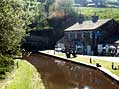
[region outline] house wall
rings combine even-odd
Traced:
[[[91,39],[93,39],[92,34],[93,36],[93,31],[68,31],[70,32],[65,32],[65,39],[69,41],[77,40],[81,40],[79,41],[85,44],[90,44],[91,43]]]
[[[99,28],[96,30],[100,30],[102,35],[100,36],[102,37],[100,37],[98,42],[101,43],[102,43],[103,40],[105,40],[114,35],[119,34],[119,26],[117,22],[113,20],[110,21]]]
[[[104,24],[100,27],[96,29],[92,30],[83,30],[77,31],[79,30],[75,31],[69,31],[65,32],[64,38],[65,48],[67,44],[67,48],[72,47],[72,45],[76,45],[76,42],[79,42],[79,44],[82,48],[81,43],[83,46],[83,51],[84,53],[85,49],[89,52],[86,53],[90,54],[88,53],[92,54],[91,51],[96,51],[96,49],[98,53],[98,44],[102,46],[103,49],[103,41],[116,34],[119,34],[119,26],[117,22],[113,20],[110,20],[110,21]],[[101,35],[97,37],[96,38],[95,33],[98,31],[100,31]]]
[[[98,50],[98,45],[102,45],[102,48],[107,45],[110,45],[110,42],[109,44],[105,44],[104,42],[108,43],[107,40],[108,39],[113,36],[119,34],[119,25],[116,21],[112,20],[110,20],[110,21],[104,24],[100,27],[94,30],[93,33],[97,32],[95,31],[100,31],[101,35],[99,37],[95,38],[95,34],[93,34],[93,38],[92,42],[91,46],[92,44],[92,49],[95,53],[97,50],[97,52],[101,50]],[[114,43],[111,43],[111,45],[114,45]],[[107,51],[107,50],[106,49],[106,51]]]
[[[66,45],[64,46],[67,48],[73,48],[77,49],[80,48],[80,49],[79,53],[86,52],[87,49],[89,51],[87,53],[89,54],[91,50],[91,46],[93,37],[92,38],[93,34],[93,31],[68,31],[70,32],[65,32],[65,36],[63,37],[65,37],[65,41],[64,41]]]

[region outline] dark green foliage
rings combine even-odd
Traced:
[[[13,70],[14,66],[14,62],[12,58],[1,55],[0,56],[0,79],[3,78],[5,78],[6,74],[6,72],[11,72]]]
[[[58,11],[63,10],[64,12],[64,13],[69,15],[73,14],[73,4],[72,0],[58,0],[60,1],[57,0],[55,3],[56,10],[60,10]]]
[[[38,7],[35,7],[38,9],[38,13],[35,17],[35,18],[33,22],[33,24],[35,24],[34,28],[31,30],[36,29],[34,30],[38,29],[36,30],[42,30],[46,28],[49,28],[49,24],[48,23],[45,15],[45,11],[42,5],[38,5]]]
[[[0,65],[1,69],[3,67],[9,67],[10,65],[14,65],[14,62],[12,58],[1,55],[0,56]]]
[[[45,16],[43,8],[41,4],[35,0],[0,0],[0,54],[3,54],[1,55],[0,56],[0,77],[6,74],[6,72],[10,72],[13,68],[14,64],[14,62],[10,57],[6,57],[6,55],[13,56],[13,54],[20,53],[17,51],[20,51],[20,47],[21,41],[26,34],[26,32],[27,32],[33,29],[38,29],[43,27],[45,23],[47,26],[47,21],[45,20]],[[30,28],[28,25],[33,23],[37,23],[35,27],[34,28]],[[39,24],[43,23],[43,26]],[[3,55],[5,56],[2,56]]]
[[[25,24],[25,22],[22,18],[24,15],[22,4],[19,4],[21,3],[16,1],[16,0],[15,1],[13,0],[0,0],[0,53],[6,54],[7,53],[12,51],[17,48],[18,45],[20,41],[21,40],[23,35],[24,35],[25,31],[23,28],[23,24]]]
[[[27,30],[28,31],[32,29],[28,27],[28,25],[33,23],[34,22],[38,24],[35,28],[35,29],[43,27],[38,25],[40,24],[38,23],[44,22],[44,16],[42,8],[40,3],[35,0],[0,0],[0,53],[2,53],[4,55],[11,55],[16,53],[17,50],[18,52],[20,45],[21,41],[25,35]]]

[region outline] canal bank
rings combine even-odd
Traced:
[[[25,60],[24,60],[23,60],[18,59],[14,61],[17,61],[18,65],[18,67],[15,66],[14,70],[5,78],[7,79],[1,80],[0,81],[0,89],[45,89],[45,88],[41,79],[40,75],[35,68],[35,67]]]
[[[44,82],[45,87],[47,87],[46,89],[79,89],[85,89],[85,87],[89,87],[86,89],[119,89],[119,82],[118,77],[114,76],[113,74],[109,74],[109,72],[106,72],[108,71],[102,68],[99,68],[93,65],[88,64],[79,62],[80,61],[73,61],[69,59],[65,58],[58,57],[47,53],[39,52],[41,53],[31,54],[27,59],[30,63],[34,65],[41,74],[41,76]]]
[[[71,57],[67,59],[71,60],[85,63],[95,65],[100,66],[107,69],[107,72],[109,70],[113,75],[114,73],[116,77],[116,74],[119,78],[119,58],[117,57],[111,57],[101,56],[97,56],[83,55],[75,55],[78,57],[73,57],[73,55],[70,55]],[[61,52],[57,52],[53,50],[49,50],[45,51],[42,51],[42,52],[52,55],[59,57],[66,58],[66,54]]]

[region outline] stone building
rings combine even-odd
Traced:
[[[118,37],[119,33],[119,23],[116,21],[112,19],[104,19],[98,20],[98,16],[94,16],[93,15],[92,20],[86,21],[83,20],[83,18],[79,18],[81,19],[73,25],[64,30],[64,37],[56,43],[59,45],[63,45],[61,46],[65,48],[66,49],[72,48],[74,49],[79,53],[83,54],[94,55],[101,54],[101,53],[105,47],[107,51],[109,47],[109,46],[113,45],[115,46],[119,46],[119,35]]]

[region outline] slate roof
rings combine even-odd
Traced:
[[[101,19],[103,20],[99,20],[96,22],[95,23],[90,20],[91,21],[85,21],[81,24],[78,23],[78,22],[66,29],[63,31],[73,31],[86,30],[94,30],[98,28],[104,24],[110,21],[112,19]]]

